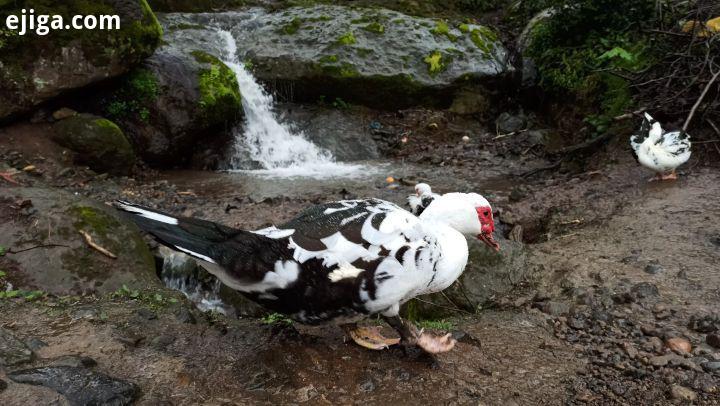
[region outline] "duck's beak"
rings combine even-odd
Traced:
[[[500,245],[495,241],[492,233],[482,233],[477,236],[477,238],[488,246],[495,251],[498,252],[500,251]]]

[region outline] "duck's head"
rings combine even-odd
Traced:
[[[427,183],[418,183],[415,187],[415,191],[416,195],[420,197],[429,195],[432,193],[431,188]]]
[[[420,219],[430,219],[444,223],[465,235],[474,236],[494,250],[499,251],[501,246],[494,240],[493,233],[495,229],[492,208],[490,204],[482,195],[475,193],[448,193],[434,200],[421,215]]]

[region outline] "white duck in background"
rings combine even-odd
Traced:
[[[663,180],[677,180],[676,168],[688,161],[691,155],[691,143],[688,134],[684,131],[665,132],[660,123],[653,118],[646,112],[639,133],[630,136],[630,143],[636,158],[641,165],[657,173],[656,179]]]
[[[407,200],[410,207],[410,212],[417,216],[418,216],[437,198],[441,195],[432,192],[431,187],[426,183],[418,183],[415,187],[415,194],[408,196]]]

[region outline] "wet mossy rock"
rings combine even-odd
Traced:
[[[501,252],[494,252],[478,241],[473,239],[468,241],[470,254],[466,269],[457,281],[443,292],[425,296],[412,300],[404,305],[402,309],[402,315],[412,320],[435,320],[468,312],[473,313],[492,303],[497,296],[505,294],[516,288],[517,284],[530,278],[532,270],[528,265],[528,250],[526,245],[503,238],[496,233],[496,238],[501,246]]]
[[[75,162],[87,165],[96,172],[104,173],[106,172],[115,175],[128,175],[135,163],[135,155],[132,147],[122,131],[116,124],[109,120],[100,117],[87,114],[80,114],[57,122],[53,127],[54,133],[52,140],[76,153]]]
[[[7,277],[18,289],[37,290],[58,295],[73,295],[87,293],[103,294],[113,292],[125,285],[135,289],[152,287],[161,285],[155,274],[154,259],[136,226],[122,217],[111,207],[82,198],[58,189],[30,188],[0,188],[0,210],[7,211],[19,210],[12,202],[29,200],[37,212],[29,217],[13,213],[14,221],[0,223],[0,246],[17,251],[37,247],[17,254],[6,254],[0,258],[0,267],[7,271]],[[90,247],[79,231],[87,232],[96,244],[116,255],[118,259],[112,259]]]
[[[236,76],[230,68],[217,58],[201,50],[205,47],[199,43],[188,47],[177,47],[171,44],[164,45],[151,57],[121,80],[120,84],[105,100],[103,113],[115,120],[124,130],[133,143],[138,154],[148,163],[157,167],[171,167],[185,165],[204,147],[209,148],[217,144],[223,144],[230,133],[227,129],[236,124],[242,117],[242,101]]]
[[[490,90],[508,78],[513,69],[507,62],[508,53],[493,29],[483,26],[410,16],[386,9],[368,9],[326,5],[305,7],[294,7],[274,12],[257,9],[209,15],[167,14],[161,20],[165,27],[207,26],[212,23],[231,32],[239,47],[240,61],[250,61],[254,75],[284,95],[284,90],[293,89],[288,97],[297,101],[317,101],[322,95],[327,99],[337,98],[378,108],[394,108],[415,105],[449,106],[456,90],[470,85],[481,85]],[[212,37],[211,30],[187,30],[181,35],[168,35],[166,40],[179,47],[198,41],[197,36]],[[208,52],[217,55],[211,46]]]
[[[66,91],[82,87],[124,73],[153,53],[161,41],[162,30],[153,12],[145,0],[28,0],[8,2],[0,9],[0,18],[4,21],[7,14],[21,15],[20,9],[35,9],[35,14],[60,15],[67,21],[74,15],[119,15],[121,30],[55,30],[44,36],[31,33],[21,36],[17,32],[4,29],[0,34],[0,119],[30,110],[35,106]]]

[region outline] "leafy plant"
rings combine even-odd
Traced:
[[[277,313],[272,313],[262,318],[261,321],[266,324],[292,324],[292,320],[285,316],[281,314]]]

